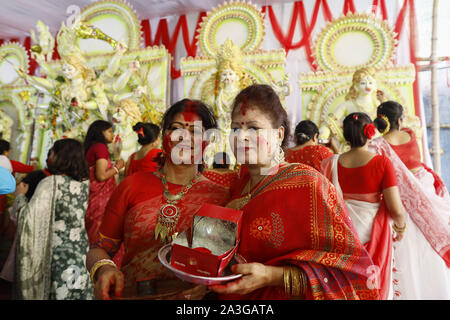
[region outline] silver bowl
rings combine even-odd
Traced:
[[[220,277],[206,277],[190,274],[180,270],[174,267],[170,264],[171,258],[172,246],[171,244],[167,244],[160,249],[158,253],[158,257],[161,263],[167,268],[173,272],[179,278],[184,281],[185,281],[197,284],[208,285],[213,285],[222,284],[234,280],[241,278],[244,275],[240,274],[235,274],[231,273],[230,267],[234,264],[242,263],[246,263],[245,259],[236,253],[232,260],[224,271]]]

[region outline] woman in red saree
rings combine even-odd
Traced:
[[[159,135],[160,129],[158,126],[152,123],[145,123],[139,122],[133,126],[133,130],[137,133],[138,138],[138,142],[141,146],[141,148],[130,156],[125,167],[125,177],[129,176],[138,171],[153,172],[157,170],[157,162],[155,162],[155,158],[162,152],[158,147],[160,143]]]
[[[124,167],[124,162],[121,158],[113,165],[110,160],[107,144],[112,143],[114,136],[111,123],[103,120],[96,120],[89,127],[84,142],[84,147],[86,156],[86,160],[89,166],[90,174],[90,189],[88,207],[85,220],[85,224],[90,244],[92,244],[96,241],[97,233],[101,223],[106,205],[112,193],[116,187],[115,175]]]
[[[232,132],[230,141],[239,162],[246,164],[248,174],[238,181],[233,188],[232,200],[227,206],[243,210],[244,214],[241,227],[241,238],[238,251],[249,263],[233,265],[232,272],[244,274],[242,278],[223,285],[209,286],[223,299],[379,299],[378,290],[370,287],[368,271],[373,263],[358,237],[346,212],[343,201],[332,184],[318,172],[310,167],[302,164],[289,164],[284,162],[282,148],[286,145],[289,134],[289,127],[286,114],[277,95],[271,87],[266,85],[252,85],[239,93],[234,102],[232,114]]]
[[[286,154],[286,161],[290,163],[301,163],[306,164],[320,171],[322,161],[327,158],[332,157],[334,153],[326,146],[319,144],[319,130],[316,124],[309,120],[303,120],[297,124],[294,135],[295,137],[296,146],[288,150]],[[330,146],[334,151],[336,153],[338,153],[333,139],[330,139]]]
[[[371,141],[371,147],[374,152],[388,157],[392,163],[396,174],[401,199],[407,213],[408,230],[401,242],[394,244],[394,256],[396,264],[394,289],[395,293],[394,299],[416,300],[439,299],[450,300],[450,233],[449,229],[450,211],[450,197],[446,187],[437,174],[420,162],[420,151],[413,131],[408,128],[402,128],[403,108],[398,102],[388,101],[381,104],[377,110],[377,118],[373,121],[383,136]]]
[[[144,296],[148,299],[154,298],[177,299],[201,298],[206,292],[205,286],[194,286],[179,279],[158,261],[158,250],[179,233],[191,226],[193,217],[204,202],[223,206],[229,200],[229,193],[222,187],[210,181],[201,174],[202,166],[199,165],[203,152],[202,147],[197,150],[194,146],[202,146],[203,131],[217,127],[215,119],[211,111],[202,102],[185,99],[178,102],[166,111],[162,124],[163,146],[163,156],[160,170],[153,172],[138,172],[122,181],[109,201],[99,233],[98,241],[88,253],[87,266],[96,285],[96,297],[100,299],[110,299],[109,290],[114,288],[114,297],[137,298]],[[122,242],[124,246],[125,252],[120,272],[110,260]]]
[[[368,151],[368,144],[376,131],[368,115],[363,113],[352,113],[345,118],[343,122],[344,136],[351,146],[351,150],[341,155],[337,155],[322,162],[322,170],[326,177],[332,182],[343,197],[354,226],[362,242],[371,256],[375,266],[373,270],[378,274],[377,285],[380,289],[381,298],[385,300],[393,298],[392,260],[393,256],[392,236],[390,217],[394,222],[394,228],[397,234],[396,240],[401,240],[405,231],[405,216],[398,190],[394,169],[388,158]]]

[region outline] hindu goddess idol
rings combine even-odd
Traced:
[[[381,101],[378,101],[383,98],[383,93],[377,89],[377,85],[375,69],[371,68],[360,68],[353,73],[352,84],[346,97],[344,102],[337,106],[333,113],[330,115],[322,125],[320,129],[320,138],[327,140],[332,132],[337,138],[342,145],[345,141],[342,135],[342,130],[337,130],[337,128],[341,128],[343,119],[349,114],[355,112],[363,112],[367,114],[372,118],[375,118],[376,114],[376,110]]]

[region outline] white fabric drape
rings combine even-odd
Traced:
[[[370,241],[372,232],[373,224],[375,218],[380,207],[380,203],[372,203],[364,201],[349,199],[345,200],[345,204],[354,227],[362,243],[365,244]],[[332,171],[333,179],[332,177],[332,182],[340,194],[343,196],[343,193],[339,183],[338,176],[338,163],[339,155],[335,155],[333,160]],[[393,300],[393,282],[391,282],[389,289],[388,300]],[[392,268],[390,278],[392,279]]]

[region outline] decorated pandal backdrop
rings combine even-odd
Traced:
[[[356,0],[306,0],[262,6],[246,2],[224,2],[206,12],[198,12],[149,20],[138,16],[131,3],[116,1],[95,2],[80,11],[80,15],[71,21],[61,16],[61,26],[56,35],[51,35],[44,20],[36,20],[36,29],[30,31],[31,36],[21,41],[4,41],[0,48],[0,133],[14,145],[12,158],[25,162],[36,156],[43,166],[49,148],[54,140],[64,137],[83,138],[90,123],[97,119],[113,121],[121,151],[120,157],[126,160],[138,147],[135,134],[131,128],[138,121],[150,121],[158,124],[164,111],[172,103],[185,97],[204,101],[214,109],[222,133],[229,134],[231,104],[237,92],[254,82],[270,84],[278,93],[294,127],[300,120],[309,119],[319,124],[322,141],[335,135],[344,151],[345,146],[341,130],[342,120],[349,112],[362,111],[374,118],[379,101],[376,90],[384,91],[384,99],[396,100],[406,108],[406,122],[423,140],[424,161],[430,163],[423,128],[424,118],[417,78],[414,34],[415,22],[414,1]],[[226,149],[225,138],[214,151]]]

